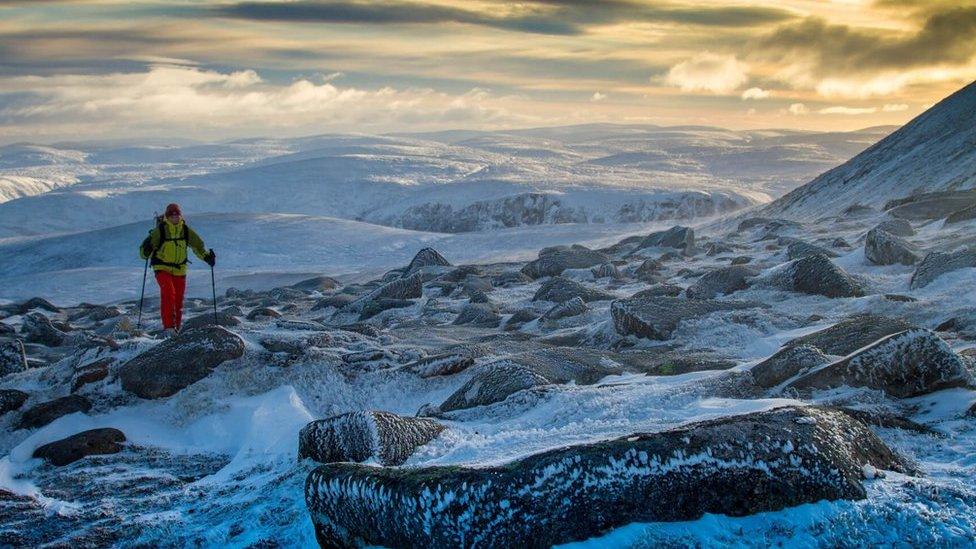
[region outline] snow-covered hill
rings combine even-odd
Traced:
[[[838,213],[851,206],[860,205],[881,208],[889,201],[907,197],[913,194],[976,188],[976,81],[948,97],[884,139],[842,165],[830,170],[763,208],[764,214],[803,219]]]

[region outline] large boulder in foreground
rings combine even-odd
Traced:
[[[585,302],[607,300],[611,300],[616,297],[609,293],[596,289],[587,287],[580,283],[575,281],[557,276],[550,279],[544,283],[534,295],[532,301],[547,301],[561,303],[571,300],[577,297],[581,298]]]
[[[606,254],[579,246],[566,249],[545,250],[544,254],[540,252],[539,258],[527,264],[522,268],[521,272],[533,279],[549,276],[557,276],[567,269],[575,269],[588,268],[609,262],[610,258]]]
[[[815,254],[798,259],[781,266],[765,277],[765,282],[774,287],[784,290],[816,295],[821,295],[832,298],[843,297],[857,297],[863,295],[863,291],[859,283],[845,271],[834,263],[825,254]]]
[[[757,275],[758,271],[750,267],[738,265],[718,269],[708,272],[700,278],[686,290],[686,294],[689,298],[698,299],[710,299],[720,295],[724,295],[748,288],[748,280]]]
[[[930,284],[936,279],[944,274],[956,270],[976,267],[976,251],[969,250],[958,252],[949,253],[943,252],[934,252],[927,254],[917,266],[910,281],[910,286],[912,290],[924,287]]]
[[[686,299],[662,296],[652,296],[650,297],[640,297],[614,301],[611,305],[611,314],[616,332],[621,335],[632,335],[648,339],[663,340],[669,339],[680,322],[708,315],[716,312],[745,309],[756,307],[755,303],[718,301],[706,299]]]
[[[124,389],[146,399],[154,399],[167,397],[208,376],[215,367],[226,361],[241,357],[244,353],[245,344],[239,336],[219,326],[210,326],[197,329],[184,331],[137,356],[120,367],[118,374]]]
[[[845,386],[877,389],[895,397],[906,398],[921,395],[948,388],[970,386],[973,382],[972,376],[959,356],[954,353],[944,341],[931,331],[922,329],[913,329],[886,337],[869,346],[830,364],[818,368],[790,383],[788,387],[799,389],[824,389]]]
[[[902,238],[887,232],[878,228],[874,228],[868,232],[865,240],[864,253],[866,259],[876,265],[892,265],[896,264],[909,265],[914,265],[918,259],[917,253],[912,245]]]
[[[789,347],[804,345],[812,345],[827,354],[845,356],[884,337],[914,328],[914,326],[899,318],[876,315],[862,314],[849,317],[829,327],[807,335],[798,337],[787,342],[784,346]]]
[[[321,463],[348,462],[362,462],[374,457],[384,465],[399,465],[406,461],[417,447],[428,443],[446,428],[442,425],[428,418],[404,417],[381,411],[366,411],[349,413],[311,422],[300,431],[298,459],[309,458]]]
[[[122,431],[114,428],[100,428],[82,432],[60,440],[43,445],[35,450],[32,457],[37,458],[42,458],[56,466],[63,466],[74,462],[91,455],[102,455],[119,453],[126,438]]]
[[[838,410],[813,407],[792,407],[698,423],[671,430],[546,451],[502,466],[478,468],[449,466],[401,470],[353,464],[322,465],[309,473],[304,494],[321,547],[360,547],[368,545],[395,547],[514,547],[539,548],[591,538],[628,523],[696,520],[706,513],[742,516],[825,500],[861,500],[867,496],[862,481],[866,470],[881,469],[912,472],[864,423]]]

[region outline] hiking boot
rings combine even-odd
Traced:
[[[167,328],[162,331],[161,336],[164,339],[168,339],[176,336],[177,332],[175,329],[171,328]]]

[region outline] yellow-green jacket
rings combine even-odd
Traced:
[[[197,233],[187,226],[182,218],[178,224],[172,224],[169,220],[164,218],[150,233],[140,248],[140,255],[142,259],[148,258],[145,250],[147,242],[149,248],[155,251],[149,259],[154,271],[164,271],[179,276],[185,276],[187,271],[187,247],[191,248],[196,256],[203,260],[207,253],[204,243]]]

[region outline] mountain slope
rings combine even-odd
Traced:
[[[889,201],[917,193],[976,188],[976,81],[943,100],[895,132],[842,165],[826,172],[763,208],[763,214],[802,219],[808,219],[841,212],[845,208],[857,204],[879,208]]]

